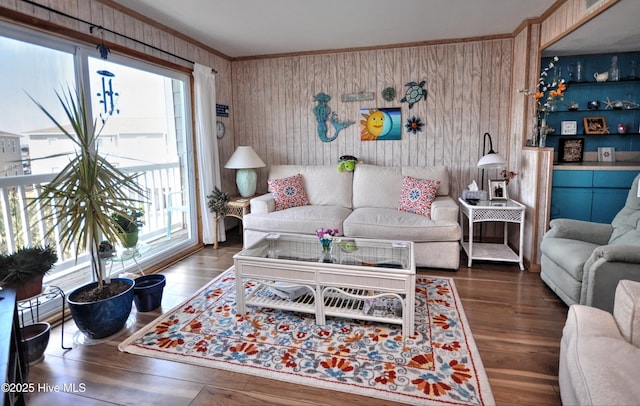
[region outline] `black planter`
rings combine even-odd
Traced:
[[[135,279],[134,292],[134,302],[139,313],[151,311],[157,308],[161,305],[163,289],[166,284],[166,279],[164,275],[158,274],[152,274],[139,277]]]
[[[24,352],[29,364],[32,365],[41,361],[44,357],[44,352],[48,344],[50,336],[50,327],[49,323],[43,322],[38,322],[21,328],[21,334]]]
[[[92,283],[79,288],[68,295],[67,301],[74,321],[81,332],[91,339],[98,339],[106,337],[116,333],[124,327],[131,311],[134,291],[134,281],[126,278],[113,278],[112,281],[122,281],[131,285],[126,291],[110,298],[94,302],[87,303],[74,301],[74,294],[80,290],[92,288],[96,286],[97,282]]]

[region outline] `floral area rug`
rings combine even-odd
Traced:
[[[495,402],[452,278],[418,276],[416,286],[416,333],[411,337],[402,337],[402,326],[329,317],[325,326],[317,326],[313,315],[272,309],[250,307],[245,318],[235,313],[235,280],[233,268],[230,268],[182,304],[167,312],[120,344],[119,349],[124,352],[227,370],[305,385],[347,392],[409,404],[432,405],[491,405]],[[246,289],[256,289],[255,285],[249,281]]]

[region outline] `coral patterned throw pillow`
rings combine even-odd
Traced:
[[[419,179],[408,176],[405,176],[403,180],[402,191],[398,206],[398,210],[423,215],[431,219],[431,205],[436,196],[436,193],[440,183],[440,180],[433,180]]]
[[[293,207],[308,205],[311,203],[304,189],[302,173],[286,178],[268,180],[269,191],[271,191],[275,201],[275,210],[282,210]]]

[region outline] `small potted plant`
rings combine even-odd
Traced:
[[[138,236],[139,230],[144,224],[143,217],[145,212],[141,209],[127,209],[120,213],[113,213],[111,217],[119,230],[119,236],[123,247],[128,248],[135,247],[138,241]]]
[[[228,193],[221,191],[218,187],[214,187],[214,189],[211,194],[207,196],[208,202],[208,208],[211,213],[215,213],[216,217],[223,217],[227,214],[228,210],[227,204],[230,200],[230,196]]]
[[[29,247],[21,248],[9,255],[4,255],[0,256],[0,286],[7,287],[11,287],[16,289],[17,300],[23,300],[27,298],[35,296],[41,293],[43,277],[47,274],[58,259],[56,252],[50,245],[43,247]]]

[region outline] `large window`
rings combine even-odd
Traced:
[[[47,243],[60,245],[55,236],[43,240],[45,226],[37,220],[42,214],[25,208],[37,185],[44,183],[63,167],[68,159],[64,154],[73,151],[73,145],[36,106],[32,98],[40,103],[62,122],[64,116],[55,92],[63,92],[68,88],[85,90],[94,118],[100,127],[104,124],[96,149],[122,170],[139,174],[139,180],[148,192],[148,199],[144,206],[145,224],[141,231],[140,240],[145,249],[143,255],[113,265],[118,271],[147,262],[158,262],[177,250],[194,244],[196,240],[193,155],[191,148],[189,76],[183,74],[111,53],[108,61],[100,59],[95,47],[70,43],[6,25],[0,25],[0,87],[2,91],[0,99],[0,203],[3,213],[0,223],[0,252],[12,252],[18,247]],[[72,287],[85,282],[85,257],[77,261],[67,253],[58,252],[60,259],[48,279]],[[55,159],[41,159],[58,153]]]

